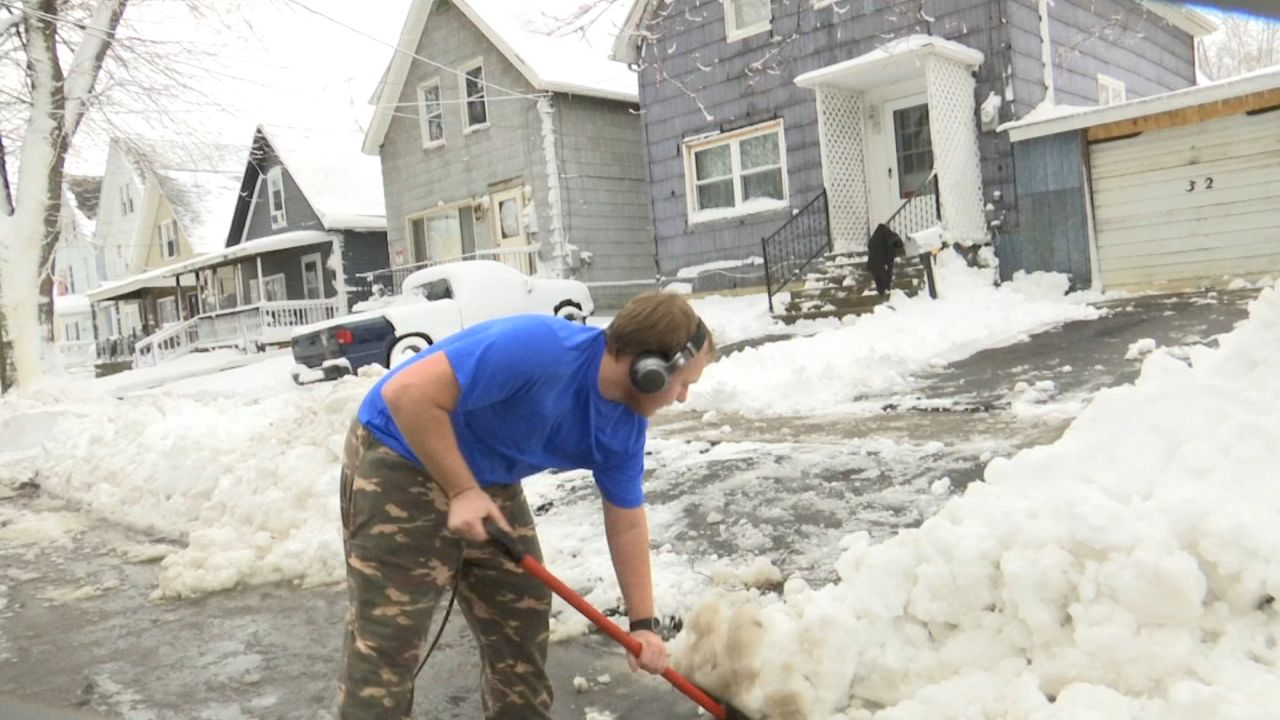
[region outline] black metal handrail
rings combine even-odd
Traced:
[[[906,227],[895,225],[895,220],[924,193],[932,197],[932,218],[936,223],[941,219],[939,190],[936,184],[937,175],[935,168],[916,188],[905,197],[891,216],[883,223],[905,238],[909,231]]]
[[[773,313],[773,296],[797,278],[820,256],[831,251],[832,244],[826,191],[824,189],[790,218],[776,231],[762,241],[769,309]]]

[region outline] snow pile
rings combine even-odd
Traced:
[[[160,564],[159,596],[187,596],[230,588],[241,582],[255,583],[289,579],[310,583],[338,581],[342,576],[342,548],[337,503],[338,463],[347,426],[372,379],[347,378],[340,381],[257,398],[245,394],[201,392],[195,387],[182,392],[138,394],[121,401],[100,394],[91,384],[51,386],[24,396],[25,412],[18,401],[8,402],[17,423],[25,413],[44,420],[47,438],[34,462],[0,464],[0,484],[15,484],[36,476],[42,488],[119,523],[188,542]],[[62,411],[49,428],[49,406]],[[280,361],[264,363],[282,373]]]
[[[937,271],[940,300],[934,301],[923,295],[909,298],[899,292],[869,315],[848,317],[840,329],[801,339],[744,350],[711,365],[690,392],[689,406],[701,410],[718,410],[757,415],[790,415],[831,411],[867,395],[900,390],[908,386],[914,375],[970,355],[979,350],[1025,341],[1029,335],[1068,321],[1097,318],[1102,311],[1086,304],[1084,297],[1065,296],[1069,280],[1064,275],[1044,273],[1024,275],[998,288],[992,285],[991,271],[968,267],[958,255],[946,252],[939,255]]]
[[[1192,347],[1186,362],[1161,349],[1146,359],[1137,383],[1100,392],[1058,442],[991,462],[984,477],[920,527],[875,545],[863,534],[849,535],[836,565],[840,582],[815,590],[796,578],[787,582],[782,598],[722,594],[707,599],[689,618],[677,648],[677,667],[751,713],[772,718],[949,719],[994,717],[1036,720],[1158,718],[1172,720],[1273,717],[1280,704],[1280,625],[1273,599],[1280,593],[1280,442],[1280,292],[1269,288],[1251,306],[1251,317],[1220,341],[1220,348]]]

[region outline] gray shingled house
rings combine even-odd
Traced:
[[[582,15],[580,1],[546,0],[512,3],[501,0],[413,0],[396,51],[375,96],[377,107],[363,147],[366,153],[381,156],[392,270],[374,277],[377,283],[394,290],[410,271],[437,263],[492,257],[532,275],[578,278],[589,284],[597,307],[616,308],[637,292],[654,287],[653,242],[645,156],[634,71],[607,58],[626,6],[618,3],[599,17]]]
[[[614,46],[614,57],[638,67],[660,274],[669,277],[686,268],[743,261],[743,276],[760,263],[764,238],[815,248],[825,240],[837,251],[865,250],[870,230],[885,221],[902,234],[940,225],[954,243],[995,243],[1006,273],[1016,270],[1021,230],[1025,223],[1015,182],[1015,158],[1009,138],[998,126],[1036,112],[1052,114],[1064,105],[1101,105],[1186,87],[1195,83],[1195,39],[1214,27],[1198,13],[1145,0],[680,0],[636,0]],[[1051,158],[1017,157],[1018,162],[1048,162]],[[694,287],[711,287],[719,271]]]

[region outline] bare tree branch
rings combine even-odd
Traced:
[[[6,157],[7,153],[4,143],[4,138],[3,133],[0,133],[0,213],[6,217],[11,217],[14,212],[13,198]]]
[[[69,135],[74,134],[83,118],[87,103],[117,29],[128,0],[101,0],[95,9],[93,16],[85,30],[84,36],[72,59],[71,66],[65,81],[66,113],[63,122],[65,132]]]

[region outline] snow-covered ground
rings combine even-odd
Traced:
[[[732,558],[688,555],[672,538],[695,509],[710,525],[773,512],[786,491],[752,493],[750,472],[736,479],[735,505],[725,502],[726,485],[689,491],[690,480],[708,460],[758,459],[765,449],[742,441],[711,444],[660,436],[650,441],[651,497],[687,491],[691,496],[651,503],[657,600],[664,613],[690,614],[679,658],[685,667],[711,667],[706,656],[727,652],[735,659],[717,664],[733,677],[701,677],[745,705],[784,717],[866,717],[883,704],[877,718],[960,717],[982,692],[993,716],[1059,718],[1043,693],[1062,696],[1057,707],[1108,711],[1141,702],[1202,709],[1253,682],[1269,692],[1267,682],[1247,673],[1226,684],[1219,673],[1275,659],[1265,631],[1279,575],[1268,567],[1278,501],[1261,481],[1279,458],[1264,439],[1277,436],[1275,365],[1280,299],[1269,289],[1254,306],[1254,320],[1223,340],[1221,350],[1155,350],[1138,385],[1100,395],[1057,445],[991,463],[986,476],[922,527],[878,544],[855,534],[833,569],[843,581],[815,591],[790,578],[784,598],[739,591],[783,580],[766,543],[739,521],[731,536],[739,548]],[[287,353],[213,373],[238,359],[192,358],[193,378],[161,385],[143,369],[124,378],[56,383],[0,399],[0,492],[30,479],[89,513],[149,532],[154,546],[121,548],[122,557],[162,556],[156,596],[185,597],[255,583],[288,580],[305,585],[337,582],[342,575],[336,493],[338,456],[346,425],[378,372],[300,388],[289,383]],[[1008,344],[1065,321],[1095,317],[1099,310],[1064,292],[1060,276],[1032,276],[994,289],[985,273],[943,262],[940,300],[898,297],[864,317],[788,328],[768,318],[762,296],[698,298],[694,302],[722,344],[767,335],[800,335],[730,355],[708,368],[690,403],[715,424],[718,410],[763,415],[818,413],[868,394],[908,391],[918,373],[989,347]],[[584,472],[535,476],[526,483],[531,506],[550,508],[538,519],[549,568],[601,607],[616,606],[617,598],[590,479]],[[53,544],[83,531],[73,514],[4,515],[4,542]],[[794,445],[818,466],[874,452],[908,462],[937,448],[865,441],[839,451]],[[577,613],[557,606],[555,632],[563,637],[586,630]],[[820,564],[828,551],[796,538],[794,552]],[[946,502],[947,483],[937,480],[936,503]]]
[[[872,718],[887,720],[986,718],[1194,720],[1273,717],[1280,704],[1280,625],[1273,602],[1280,591],[1280,356],[1280,291],[1268,289],[1250,306],[1251,318],[1220,340],[1220,347],[1152,351],[1137,382],[1099,393],[1058,442],[991,462],[984,477],[921,526],[879,544],[853,533],[834,563],[840,581],[815,590],[799,578],[788,579],[782,596],[714,591],[689,618],[677,652],[680,666],[748,711],[774,718]]]

